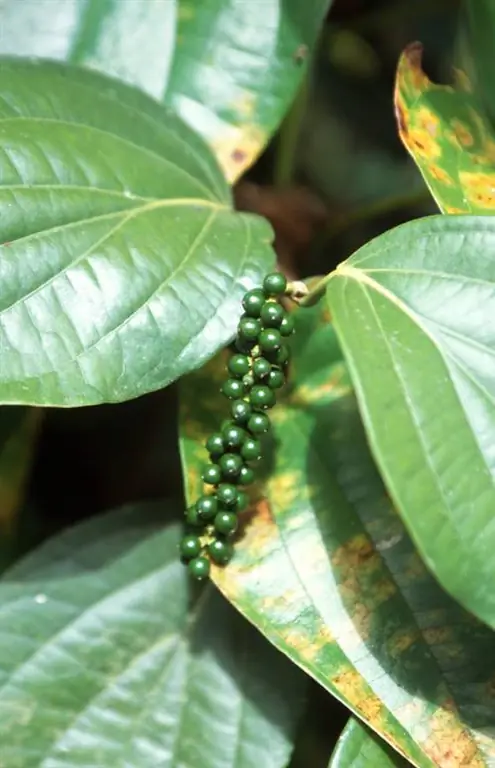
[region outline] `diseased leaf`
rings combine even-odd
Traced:
[[[290,385],[272,413],[274,435],[254,493],[255,503],[247,515],[233,561],[225,570],[215,569],[213,578],[230,601],[279,648],[417,766],[457,768],[489,767],[495,758],[495,743],[490,732],[495,704],[493,634],[444,593],[428,573],[386,493],[369,452],[357,408],[325,306],[297,310]],[[219,423],[227,411],[217,396],[223,368],[218,357],[201,370],[181,380],[182,404],[182,449],[189,499],[194,499],[200,491],[199,468],[206,455],[200,443]],[[381,416],[387,425],[395,423],[392,410]],[[368,339],[359,338],[360,347],[366,347]],[[438,411],[438,385],[434,384]]]
[[[281,768],[287,764],[302,702],[302,675],[245,622],[209,585],[200,593],[191,591],[186,571],[177,559],[178,527],[160,528],[164,503],[131,507],[88,522],[52,540],[8,571],[0,582],[0,735],[2,762],[10,768],[116,768],[173,768],[184,765],[211,768]]]
[[[463,73],[457,72],[457,88],[432,83],[422,70],[421,63],[422,47],[417,43],[408,47],[400,59],[397,74],[395,96],[395,106],[400,137],[416,163],[442,213],[494,214],[495,210],[495,134],[477,95],[472,92],[471,85]]]
[[[211,0],[201,3],[193,1],[134,0],[130,2],[99,0],[3,0],[0,9],[0,53],[60,59],[98,69],[139,87],[170,106],[207,141],[216,154],[229,180],[233,181],[251,164],[278,126],[302,79],[321,24],[332,0],[311,0],[302,4],[297,0],[257,0],[248,4],[243,0]]]
[[[411,764],[395,752],[383,741],[356,719],[351,718],[342,733],[330,761],[328,768],[405,768]]]
[[[402,516],[431,570],[454,597],[490,625],[495,627],[495,563],[492,555],[495,544],[495,455],[493,450],[495,429],[495,379],[493,375],[495,340],[491,318],[495,308],[495,221],[490,217],[433,217],[409,223],[386,233],[359,250],[332,275],[327,290],[332,316],[348,362],[374,455]]]
[[[164,108],[131,88],[97,75],[53,64],[37,64],[5,60],[0,67],[0,244],[0,402],[71,406],[126,400],[162,387],[206,360],[233,335],[241,296],[273,264],[269,225],[260,218],[234,213],[227,185],[206,147]]]

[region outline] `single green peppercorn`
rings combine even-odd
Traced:
[[[228,535],[233,533],[237,529],[238,523],[237,517],[234,513],[230,512],[219,512],[215,518],[214,523],[214,527],[217,532],[224,535]]]
[[[257,344],[256,340],[250,341],[244,338],[237,336],[235,342],[235,349],[240,353],[244,355],[250,355],[254,346]]]
[[[263,282],[263,291],[268,296],[277,296],[283,294],[287,287],[287,281],[284,275],[278,271],[267,275]]]
[[[193,527],[202,527],[204,524],[203,520],[200,519],[196,505],[192,505],[194,506],[189,507],[186,513],[185,518],[187,524]]]
[[[214,539],[208,547],[208,551],[213,561],[220,565],[225,565],[231,560],[233,553],[233,546],[228,542],[221,539]]]
[[[294,331],[295,327],[295,323],[294,318],[290,315],[286,315],[283,319],[280,325],[279,329],[282,336],[286,337],[291,335]]]
[[[197,499],[195,506],[199,519],[203,521],[207,521],[214,518],[218,510],[218,502],[216,494],[208,495],[205,494]]]
[[[243,400],[235,400],[232,404],[231,409],[231,413],[232,417],[236,424],[240,424],[242,425],[246,423],[251,415],[252,409],[249,403]]]
[[[273,327],[277,328],[281,326],[281,324],[285,317],[286,313],[282,306],[276,302],[266,302],[263,306],[261,311],[260,318],[265,327]]]
[[[230,421],[226,426],[222,428],[222,438],[225,445],[230,449],[237,449],[241,447],[247,436],[246,431],[241,427]]]
[[[261,309],[266,300],[263,290],[259,289],[254,289],[247,292],[244,297],[242,303],[244,309],[247,314],[252,317],[259,317]]]
[[[243,459],[247,461],[251,461],[258,460],[261,456],[262,451],[260,442],[256,439],[252,438],[248,438],[244,443],[241,449],[241,455]]]
[[[214,464],[206,465],[203,471],[202,476],[203,481],[208,484],[215,485],[219,483],[222,477],[222,474],[219,466]]]
[[[283,372],[279,369],[274,368],[270,373],[267,379],[267,384],[269,388],[273,389],[277,389],[281,387],[285,384],[285,377]]]
[[[290,352],[289,348],[286,344],[282,344],[280,348],[273,352],[267,352],[266,357],[273,363],[282,366],[286,365],[288,363],[290,356]]]
[[[198,556],[201,550],[201,542],[199,537],[191,534],[183,537],[179,545],[180,556],[184,559],[190,560]]]
[[[249,485],[253,483],[255,478],[255,474],[251,468],[246,466],[242,466],[238,476],[238,480],[239,484],[244,485]]]
[[[227,379],[224,383],[221,389],[222,393],[229,399],[237,399],[241,397],[245,394],[245,388],[243,383],[237,379]]]
[[[197,557],[189,562],[188,567],[189,572],[192,577],[197,580],[201,581],[208,577],[210,570],[210,563],[208,559],[204,557]]]
[[[262,329],[262,325],[260,320],[248,316],[241,318],[238,327],[238,333],[240,338],[249,342],[256,342]]]
[[[237,501],[235,507],[235,512],[240,513],[246,509],[249,505],[249,498],[247,494],[241,490],[237,490]]]
[[[239,455],[231,453],[226,453],[220,458],[219,463],[223,478],[228,480],[237,477],[242,466],[242,460]]]
[[[263,352],[274,352],[280,349],[282,342],[279,330],[267,328],[262,330],[258,337],[258,341],[260,348]]]
[[[270,421],[267,415],[262,413],[254,413],[250,418],[247,424],[247,429],[254,435],[256,435],[268,432],[270,428]]]
[[[273,407],[277,401],[274,393],[268,386],[262,385],[255,385],[252,389],[250,395],[250,403],[255,410],[264,410]]]
[[[250,364],[249,359],[246,355],[240,354],[235,354],[229,359],[227,367],[229,372],[233,377],[242,379],[245,375],[249,373],[250,369]]]
[[[246,375],[241,379],[245,388],[246,392],[250,392],[249,391],[254,383],[254,379],[251,373]]]
[[[228,509],[237,507],[238,502],[238,497],[241,492],[234,486],[230,484],[225,484],[223,483],[218,486],[216,493],[218,500],[221,506]]]
[[[253,361],[252,368],[253,374],[256,379],[261,379],[267,376],[270,372],[271,368],[271,364],[268,360],[263,357],[259,357]]]
[[[217,433],[211,435],[208,439],[206,443],[206,448],[212,457],[216,457],[221,456],[225,449],[221,434]]]

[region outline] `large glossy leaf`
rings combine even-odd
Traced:
[[[493,633],[447,596],[428,573],[389,500],[368,450],[360,418],[324,305],[296,312],[297,328],[289,389],[273,411],[274,435],[253,497],[256,502],[248,514],[232,565],[223,570],[215,569],[214,579],[227,597],[276,645],[416,765],[464,768],[489,766],[495,758],[495,743],[489,732],[495,703]],[[206,457],[200,441],[225,417],[225,407],[217,397],[222,368],[217,359],[198,372],[182,380],[182,448],[189,498],[193,500],[200,490],[199,465]]]
[[[0,314],[0,402],[72,406],[125,400],[162,387],[207,359],[231,337],[235,326],[241,294],[273,264],[269,226],[259,218],[235,213],[222,175],[206,147],[179,121],[147,96],[101,76],[55,65],[25,63],[5,60],[0,67]]]
[[[478,97],[471,89],[471,85],[463,73],[457,72],[457,88],[432,83],[422,70],[421,63],[422,48],[418,43],[407,48],[400,60],[397,73],[395,103],[399,133],[403,142],[415,161],[440,209],[445,213],[493,214],[495,210],[495,197],[493,193],[495,182],[495,133]]]
[[[302,676],[228,605],[210,585],[200,593],[191,592],[186,572],[177,557],[178,528],[160,527],[165,504],[132,507],[86,523],[54,539],[8,571],[0,583],[0,735],[2,762],[10,768],[80,768],[84,767],[175,768],[179,765],[232,768],[285,767],[302,702]]]
[[[127,0],[3,0],[0,9],[0,52],[24,56],[36,56],[61,59],[95,68],[138,86],[174,108],[212,147],[229,179],[234,180],[250,165],[278,126],[304,75],[310,50],[315,44],[319,28],[332,0],[311,0],[302,4],[297,0],[259,0],[249,3],[244,0],[210,0],[198,3],[193,0]]]
[[[328,287],[328,299],[338,334],[346,354],[374,454],[406,524],[429,565],[441,582],[459,601],[491,625],[495,626],[494,560],[495,530],[494,438],[495,434],[495,379],[492,371],[495,346],[491,318],[495,308],[495,221],[490,217],[434,217],[407,224],[387,233],[362,248],[332,275]]]
[[[410,763],[388,747],[386,743],[379,739],[356,719],[351,718],[341,735],[331,759],[328,768],[406,768]]]

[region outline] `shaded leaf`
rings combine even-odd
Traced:
[[[286,766],[302,702],[302,676],[228,605],[210,585],[200,594],[191,592],[186,572],[177,557],[178,527],[160,528],[164,503],[130,507],[83,524],[47,543],[7,572],[0,583],[0,736],[3,762],[11,768],[107,767],[158,768],[192,765],[216,768]]]
[[[495,180],[495,134],[477,96],[471,90],[471,85],[463,74],[458,72],[458,88],[433,84],[421,69],[422,46],[414,44],[406,49],[400,60],[397,73],[395,97],[395,106],[400,137],[416,163],[440,209],[445,213],[493,214],[495,210],[495,198],[493,191]]]
[[[491,117],[495,116],[495,76],[494,51],[495,27],[495,7],[492,0],[467,0],[463,6],[466,12],[467,24],[463,25],[461,30],[467,36],[469,62],[473,67],[477,91]]]
[[[3,213],[0,225],[0,402],[72,406],[126,400],[162,387],[203,362],[229,340],[237,322],[236,311],[243,293],[273,264],[269,227],[262,219],[233,212],[228,188],[207,148],[164,108],[131,88],[98,75],[51,64],[35,64],[4,60],[0,69],[0,207]]]
[[[351,718],[341,735],[331,759],[328,768],[403,768],[411,764],[395,752],[384,742],[363,725],[357,719]]]
[[[28,480],[41,418],[41,411],[34,409],[3,407],[0,411],[0,537],[2,554],[3,556],[14,531],[16,517],[24,498],[25,487]]]
[[[216,154],[228,178],[233,181],[250,165],[278,126],[303,77],[311,49],[315,44],[319,28],[332,0],[315,0],[302,4],[297,0],[259,0],[251,4],[242,0],[210,0],[206,4],[192,1],[134,0],[129,3],[109,0],[27,0],[4,0],[0,9],[0,53],[61,59],[98,69],[139,87],[170,106],[207,141]]]
[[[231,566],[215,570],[214,579],[228,599],[280,649],[416,765],[467,768],[491,765],[495,757],[495,744],[490,731],[495,701],[495,662],[492,655],[493,633],[446,595],[428,573],[389,500],[369,452],[357,408],[325,306],[296,310],[297,331],[293,344],[294,359],[290,387],[272,413],[275,434],[253,498],[258,501],[250,511]],[[225,417],[225,408],[217,398],[222,369],[217,358],[201,370],[182,380],[182,449],[189,499],[194,499],[200,490],[199,465],[206,455],[199,442]],[[384,418],[389,425],[393,417],[389,411]]]
[[[332,275],[327,288],[329,305],[352,375],[372,449],[400,512],[430,568],[452,595],[486,622],[495,627],[495,595],[491,587],[495,578],[495,564],[492,555],[495,544],[494,512],[495,501],[493,436],[495,432],[495,380],[492,372],[495,347],[491,318],[494,311],[495,253],[495,222],[491,217],[434,217],[409,223],[386,233],[359,250]]]

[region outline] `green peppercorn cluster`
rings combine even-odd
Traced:
[[[211,561],[220,565],[228,564],[233,554],[232,537],[238,528],[238,515],[248,507],[248,497],[242,488],[252,483],[255,477],[252,465],[260,459],[262,454],[261,436],[270,430],[270,420],[265,412],[276,404],[276,392],[285,382],[285,372],[289,357],[289,349],[285,341],[294,331],[293,319],[278,302],[287,289],[287,280],[281,273],[275,272],[265,276],[262,288],[251,290],[245,294],[242,304],[244,312],[239,321],[234,352],[228,362],[228,377],[220,390],[230,401],[230,418],[221,425],[220,431],[210,436],[205,444],[211,460],[204,468],[202,478],[205,484],[212,486],[211,492],[203,494],[186,512],[188,531],[180,543],[180,555],[194,578],[201,580],[209,575]]]

